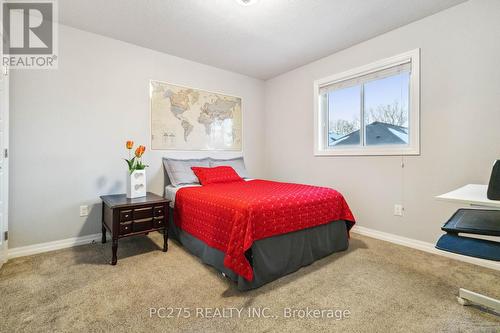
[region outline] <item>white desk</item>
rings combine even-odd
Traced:
[[[472,205],[473,206],[480,206],[500,209],[500,201],[494,200],[489,200],[487,197],[487,185],[469,184],[450,192],[435,197],[439,200],[455,202]]]
[[[450,192],[437,196],[436,199],[446,201],[454,202],[493,209],[500,209],[500,201],[494,200],[489,200],[487,197],[487,185],[469,184]],[[463,305],[476,304],[492,309],[499,313],[500,313],[500,301],[481,294],[470,291],[466,289],[460,288],[459,291],[458,302]]]

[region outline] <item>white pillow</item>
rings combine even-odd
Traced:
[[[224,159],[216,159],[210,158],[210,167],[223,166],[229,166],[233,168],[241,178],[249,178],[249,176],[245,166],[243,157],[236,157],[238,158]]]
[[[179,159],[167,158],[163,157],[163,163],[169,179],[172,186],[177,186],[187,184],[199,184],[199,180],[191,169],[192,166],[201,167],[208,167],[210,166],[208,158],[198,159]]]

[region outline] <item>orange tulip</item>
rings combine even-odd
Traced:
[[[146,147],[141,145],[135,150],[135,155],[137,158],[141,158],[145,151]]]
[[[126,141],[126,148],[130,150],[131,149],[133,148],[134,142],[132,141]]]

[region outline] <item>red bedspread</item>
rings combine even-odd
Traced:
[[[253,280],[253,270],[245,256],[245,251],[249,249],[256,240],[291,232],[339,220],[345,220],[354,223],[354,218],[343,196],[338,192],[329,188],[261,180],[236,182],[205,185],[200,187],[187,187],[177,190],[174,217],[176,225],[193,236],[203,241],[208,245],[225,253],[224,265],[249,281]]]

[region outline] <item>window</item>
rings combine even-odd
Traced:
[[[419,139],[419,49],[410,52],[320,80],[314,82],[315,104],[315,155],[418,155],[420,146]]]

